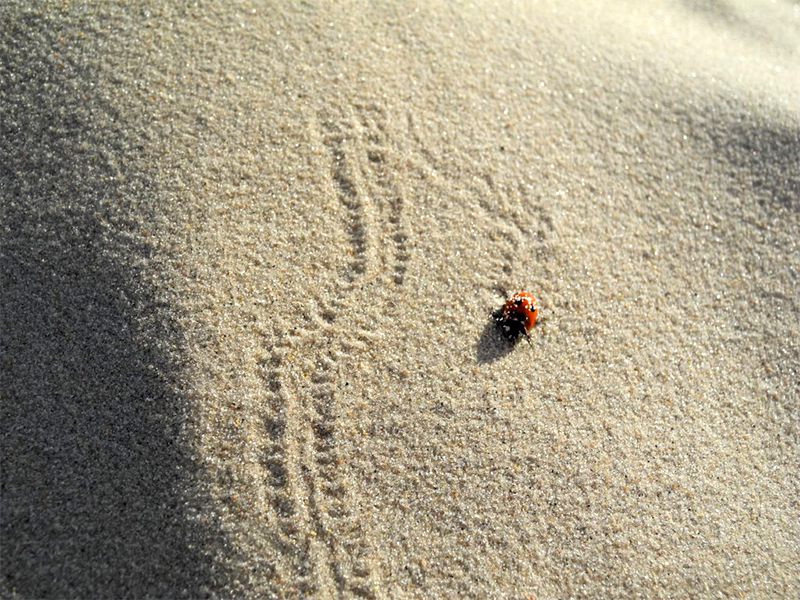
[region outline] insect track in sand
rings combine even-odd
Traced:
[[[301,313],[276,317],[263,343],[270,349],[258,365],[267,395],[260,437],[264,490],[274,531],[276,594],[288,596],[342,596],[381,597],[380,570],[369,542],[371,538],[358,515],[353,486],[349,485],[347,449],[342,444],[342,421],[347,400],[342,362],[369,349],[393,317],[388,302],[391,291],[405,282],[409,264],[409,229],[406,220],[406,192],[397,173],[403,164],[422,165],[423,176],[442,190],[465,183],[447,176],[447,169],[414,133],[413,118],[408,117],[409,132],[420,148],[401,148],[386,109],[376,104],[355,104],[352,109],[321,111],[310,128],[313,142],[325,151],[330,177],[330,192],[337,202],[350,257],[330,287],[309,293]],[[547,254],[546,241],[553,224],[544,208],[530,206],[532,189],[521,184],[499,184],[476,163],[465,165],[473,175],[467,188],[476,208],[495,225],[489,233],[498,242],[499,250],[485,270],[488,279],[501,273],[510,280],[519,264],[519,252]]]
[[[325,351],[315,362],[310,393],[306,397],[313,441],[306,479],[308,504],[313,520],[314,533],[327,552],[327,566],[334,588],[339,595],[349,592],[368,597],[376,597],[378,589],[371,577],[372,570],[355,564],[356,554],[347,544],[347,540],[355,540],[355,546],[364,547],[363,537],[354,531],[355,522],[347,504],[347,487],[342,476],[342,457],[338,448],[337,431],[338,408],[336,383],[338,379],[336,337],[331,335]],[[364,189],[359,160],[362,153],[363,141],[359,139],[352,115],[339,115],[338,120],[326,116],[320,119],[324,133],[323,141],[330,151],[333,178],[339,188],[340,201],[360,229],[365,241],[361,248],[356,239],[353,244],[356,255],[362,257],[364,267],[355,271],[356,278],[344,277],[352,283],[361,282],[377,267],[379,250],[371,235],[375,230],[376,220],[372,213],[373,207]],[[341,303],[332,324],[343,313],[355,289],[354,285],[341,292],[337,298]]]
[[[353,160],[353,146],[358,144],[353,125],[345,118],[325,114],[320,116],[318,129],[322,130],[322,142],[329,151],[332,166],[331,176],[336,188],[338,198],[347,215],[347,229],[354,258],[344,274],[344,278],[349,284],[366,274],[368,265],[374,260],[375,246],[374,241],[369,238],[372,220],[368,212],[369,207],[357,179],[359,170],[357,159]]]
[[[473,179],[472,187],[478,200],[478,206],[492,226],[488,234],[498,245],[498,251],[491,253],[490,262],[486,271],[487,278],[484,285],[488,287],[510,289],[518,285],[516,279],[520,277],[519,270],[537,271],[535,276],[540,277],[547,275],[540,270],[547,264],[546,259],[551,251],[550,240],[554,227],[552,218],[544,207],[537,203],[536,193],[531,186],[527,186],[523,183],[504,185],[497,185],[493,177],[483,174]]]
[[[294,581],[299,596],[313,592],[315,587],[309,571],[309,550],[307,541],[300,539],[299,532],[302,519],[300,500],[297,496],[297,482],[299,471],[297,448],[298,441],[289,429],[296,423],[299,407],[289,391],[284,373],[286,357],[297,341],[297,336],[278,330],[274,336],[275,342],[270,353],[259,365],[259,371],[266,385],[268,402],[262,419],[266,437],[261,453],[263,470],[265,475],[267,500],[276,518],[276,534],[274,542],[279,558],[276,572],[281,581]]]
[[[300,595],[316,594],[373,598],[381,596],[380,577],[367,534],[355,512],[347,477],[347,458],[342,449],[340,432],[342,380],[339,366],[342,359],[367,350],[376,338],[376,331],[391,318],[387,304],[375,299],[385,297],[374,290],[403,284],[408,264],[408,234],[404,217],[405,195],[391,171],[396,166],[384,109],[375,105],[360,105],[347,112],[321,111],[311,134],[328,152],[332,190],[342,208],[351,256],[332,290],[309,294],[306,313],[296,316],[304,325],[301,330],[281,329],[275,330],[272,348],[261,369],[270,401],[264,421],[266,436],[263,466],[273,512],[277,518],[278,547],[285,548],[287,556],[278,570],[281,578],[293,578]],[[378,243],[388,237],[390,244]]]
[[[388,116],[385,109],[375,104],[366,104],[359,106],[360,123],[364,133],[362,137],[367,141],[366,154],[367,159],[364,164],[365,181],[369,182],[370,193],[380,210],[386,232],[392,243],[392,254],[385,259],[391,263],[394,282],[402,286],[407,271],[409,258],[408,244],[408,228],[404,218],[405,194],[400,178],[395,175],[399,167],[398,160],[392,145],[392,137],[388,127]]]
[[[483,275],[481,287],[489,289],[512,288],[519,284],[518,278],[522,277],[530,283],[530,275],[518,273],[520,269],[532,269],[547,265],[546,259],[552,251],[551,238],[555,230],[553,219],[533,183],[526,182],[525,177],[515,181],[487,164],[486,158],[469,158],[466,152],[458,156],[458,164],[454,165],[439,157],[422,134],[419,118],[409,111],[406,115],[408,134],[415,144],[411,151],[411,160],[421,177],[432,187],[444,194],[452,194],[452,190],[465,187],[480,215],[476,222],[491,224],[487,234],[498,247],[490,255],[489,264],[477,271]],[[540,278],[547,274],[538,271],[536,276]]]

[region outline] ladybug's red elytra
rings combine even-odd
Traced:
[[[538,309],[536,305],[536,298],[530,293],[526,291],[520,291],[513,294],[505,303],[503,307],[494,312],[492,316],[503,336],[510,341],[516,341],[520,336],[524,336],[530,341],[529,331],[536,325],[538,318]]]

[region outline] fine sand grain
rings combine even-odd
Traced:
[[[219,1],[198,3],[1,3],[0,28],[0,596],[13,598],[386,597],[613,597],[800,597],[800,4],[791,0],[677,0],[660,2],[280,3]],[[504,344],[488,319],[507,291],[525,288],[541,298],[542,318],[530,344]]]

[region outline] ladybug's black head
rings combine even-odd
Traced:
[[[500,318],[495,319],[501,334],[509,341],[515,341],[520,337],[527,334],[525,324],[525,316],[514,313],[510,313]]]

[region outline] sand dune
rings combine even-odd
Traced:
[[[718,1],[687,2],[543,2],[286,4],[212,2],[190,7],[10,3],[0,9],[0,384],[1,394],[0,591],[11,598],[124,597],[797,597],[800,592],[800,479],[798,402],[800,398],[800,8],[795,1]],[[488,318],[506,291],[525,288],[540,297],[542,318],[530,344],[505,344]]]

